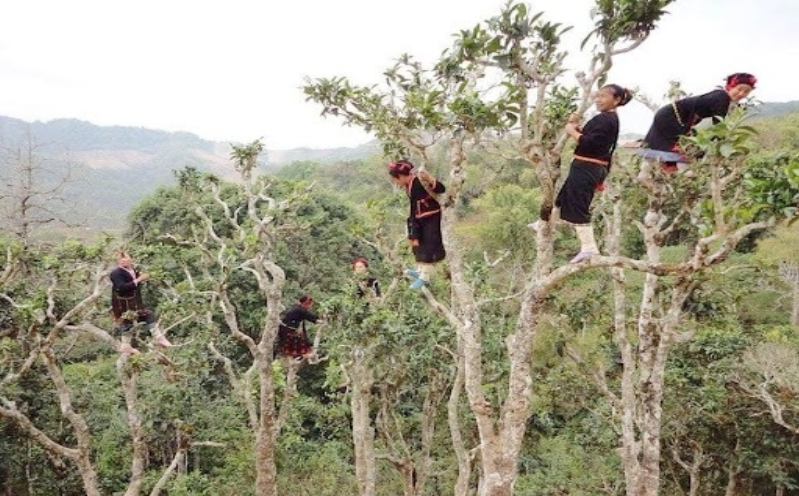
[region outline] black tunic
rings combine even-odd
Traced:
[[[595,190],[601,185],[608,173],[610,164],[617,143],[619,131],[619,120],[616,112],[602,112],[591,119],[583,128],[575,150],[568,177],[564,183],[556,199],[556,204],[561,210],[561,218],[575,224],[586,224],[591,222],[590,205],[593,199]],[[605,165],[582,159],[584,158],[603,162]]]
[[[410,213],[407,220],[408,234],[409,240],[418,240],[418,245],[412,248],[416,261],[420,263],[433,263],[443,260],[446,256],[441,233],[441,207],[438,201],[429,194],[422,184],[418,177],[414,176],[407,190],[410,202]],[[433,192],[439,194],[445,192],[445,186],[440,182],[436,181]]]
[[[703,119],[712,117],[716,120],[721,120],[726,116],[729,110],[731,99],[725,90],[719,89],[701,95],[684,98],[661,108],[656,112],[651,126],[644,139],[644,144],[646,148],[663,151],[679,152],[678,143],[680,136],[689,134],[692,128]]]

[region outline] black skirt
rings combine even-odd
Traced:
[[[558,195],[555,203],[560,209],[560,217],[564,220],[576,224],[587,224],[591,222],[590,206],[597,188],[604,180],[608,172],[607,167],[579,160],[572,160],[569,174]]]
[[[418,237],[419,245],[412,248],[416,262],[421,263],[435,263],[444,259],[446,255],[441,232],[441,213],[436,214],[416,220],[416,226],[418,229],[419,239]]]

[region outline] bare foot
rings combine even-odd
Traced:
[[[141,354],[138,350],[127,343],[123,343],[118,347],[118,352],[122,354],[126,354],[130,355]]]
[[[163,347],[172,347],[173,345],[164,335],[160,334],[159,334],[154,338],[154,342],[159,345]]]

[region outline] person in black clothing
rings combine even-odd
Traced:
[[[289,308],[282,316],[278,331],[277,353],[283,355],[298,358],[311,358],[314,354],[313,347],[308,338],[306,329],[305,322],[318,323],[320,318],[310,310],[314,303],[313,298],[308,295],[305,295],[300,298],[298,303]]]
[[[355,294],[359,298],[365,298],[368,300],[379,300],[382,296],[378,281],[369,272],[369,263],[367,259],[363,257],[359,257],[352,262],[352,267],[356,282]]]
[[[664,171],[673,172],[677,170],[677,164],[684,164],[687,160],[679,145],[679,137],[689,135],[697,124],[705,118],[713,118],[715,123],[726,117],[732,104],[746,98],[754,88],[757,80],[753,75],[746,73],[736,73],[727,77],[725,87],[700,95],[683,98],[661,108],[656,112],[651,126],[636,153],[646,158],[660,161]]]
[[[393,183],[405,189],[410,200],[410,212],[407,222],[407,233],[417,265],[417,269],[407,269],[405,273],[414,279],[410,287],[414,289],[419,289],[430,281],[435,264],[443,260],[446,256],[441,231],[441,206],[437,199],[437,195],[445,192],[445,186],[423,169],[416,173],[413,164],[405,159],[389,163],[389,172]]]
[[[576,232],[581,244],[580,252],[570,261],[576,263],[599,253],[594,237],[591,221],[590,206],[596,190],[602,190],[604,180],[608,174],[619,133],[619,120],[616,112],[617,106],[623,106],[631,100],[632,96],[631,92],[620,86],[611,83],[600,88],[595,97],[595,104],[600,113],[589,120],[583,128],[579,126],[579,116],[573,115],[565,126],[565,132],[577,141],[569,173],[556,199],[555,205],[558,209],[560,218],[574,225]],[[550,220],[545,219],[527,226],[538,230],[541,222]]]
[[[128,333],[133,327],[135,323],[141,323],[148,326],[155,322],[155,314],[144,306],[141,293],[141,284],[150,278],[149,274],[141,273],[132,267],[133,260],[130,254],[120,250],[117,254],[117,267],[111,271],[110,276],[112,285],[111,304],[112,314],[117,325],[115,331],[123,335],[123,342],[119,352],[131,354],[139,352],[130,345]],[[159,334],[154,337],[157,344],[167,347],[172,346],[165,336]]]

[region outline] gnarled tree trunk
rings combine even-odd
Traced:
[[[375,431],[370,413],[370,407],[372,395],[371,391],[374,383],[373,375],[367,364],[367,357],[364,349],[356,348],[353,352],[353,358],[346,370],[349,379],[350,399],[350,406],[352,418],[352,433],[354,449],[356,479],[360,496],[376,496],[376,480]]]

